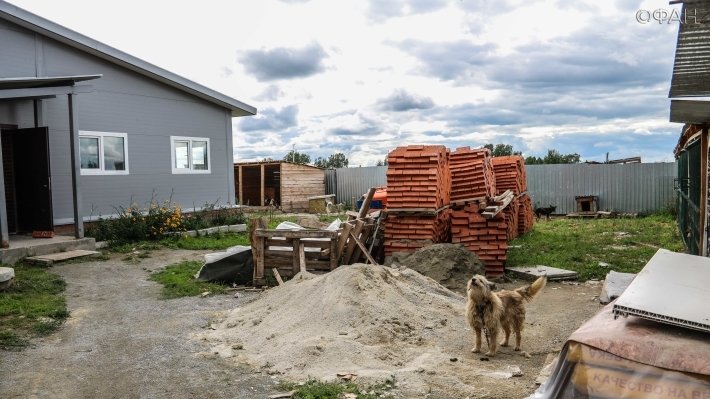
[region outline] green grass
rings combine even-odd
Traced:
[[[638,273],[659,248],[680,252],[684,250],[675,219],[669,215],[652,215],[638,218],[600,219],[581,219],[563,218],[537,222],[529,233],[509,242],[510,246],[522,246],[518,248],[509,248],[506,265],[510,267],[537,265],[545,265],[578,272],[581,280],[604,278],[608,271]],[[608,267],[599,266],[599,262],[608,263]]]
[[[164,269],[151,275],[150,279],[163,285],[163,289],[161,295],[162,299],[170,299],[188,296],[196,296],[204,292],[209,292],[212,294],[221,294],[226,292],[225,287],[219,284],[198,281],[193,277],[199,270],[202,264],[200,261],[185,261],[168,266]]]
[[[394,375],[392,377],[379,384],[362,389],[352,382],[323,382],[311,378],[306,383],[301,385],[288,382],[283,382],[279,385],[279,389],[286,391],[294,391],[292,398],[297,399],[335,399],[340,398],[343,393],[351,393],[357,395],[357,399],[368,399],[389,398],[393,397],[386,392],[395,387],[396,382]]]
[[[58,329],[69,315],[66,306],[66,301],[62,294],[65,288],[65,283],[62,278],[49,272],[42,267],[25,264],[18,264],[13,266],[15,273],[14,284],[4,291],[0,292],[0,342],[0,348],[4,350],[19,350],[29,345],[31,338],[46,335]]]
[[[190,250],[218,250],[225,249],[232,246],[239,245],[250,245],[249,237],[247,233],[218,233],[206,236],[191,237],[187,236],[178,238],[167,238],[161,241],[161,244],[171,248],[176,248]]]

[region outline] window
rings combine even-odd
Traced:
[[[81,170],[81,175],[99,175],[128,174],[127,141],[127,137],[126,133],[115,133],[84,131],[79,131],[80,154]]]
[[[210,152],[209,139],[205,138],[183,137],[171,136],[171,152],[172,170],[173,174],[190,173],[210,173]]]

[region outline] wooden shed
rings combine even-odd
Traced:
[[[234,164],[235,190],[238,194],[239,203],[244,205],[263,206],[273,204],[285,211],[291,212],[308,210],[309,203],[308,197],[325,195],[325,170],[314,166],[293,163],[285,161],[264,161],[262,162],[247,162]]]

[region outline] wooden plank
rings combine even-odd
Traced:
[[[374,265],[377,265],[377,263],[372,257],[367,250],[364,244],[351,232],[351,238],[361,250],[365,255],[368,261]]]
[[[307,239],[301,239],[301,244],[308,248],[317,248],[322,249],[329,248],[331,239],[313,239],[315,240]],[[282,239],[274,238],[268,239],[267,237],[266,246],[269,247],[279,246],[292,247],[292,239]]]
[[[353,229],[354,225],[350,223],[345,223],[343,227],[342,227],[340,231],[340,235],[337,246],[336,259],[338,260],[342,257],[344,249],[348,239],[350,231]]]
[[[297,239],[304,238],[337,238],[337,231],[319,230],[303,230],[293,231],[287,230],[257,229],[254,234],[259,237],[281,237]]]
[[[239,185],[238,190],[239,200],[239,204],[242,205],[244,204],[243,199],[243,179],[242,168],[241,164],[238,168],[238,173]]]
[[[278,285],[283,285],[284,283],[283,279],[282,278],[279,273],[277,268],[272,268],[272,271],[277,281]]]
[[[304,245],[301,243],[299,246],[298,252],[299,256],[299,272],[306,272],[306,260],[304,250]]]
[[[368,192],[364,200],[358,213],[358,217],[356,218],[360,219],[364,218],[369,210],[372,200],[376,191],[376,187],[371,187],[368,191]]]
[[[51,254],[29,257],[25,259],[34,263],[39,263],[47,265],[51,265],[56,262],[59,262],[75,258],[92,255],[101,253],[96,251],[82,250],[73,250],[69,251]]]
[[[370,235],[373,229],[373,224],[366,224],[363,228],[359,236],[359,240],[364,243],[366,242]],[[350,260],[351,263],[355,263],[359,262],[362,252],[360,248],[357,245]]]
[[[343,259],[343,264],[351,264],[350,260],[357,244],[348,236],[348,242]],[[357,220],[354,228],[350,231],[350,236],[354,235],[355,237],[359,236],[365,224],[363,220]]]

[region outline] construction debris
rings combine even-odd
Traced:
[[[620,296],[630,284],[637,275],[634,273],[623,273],[612,271],[607,273],[599,300],[601,304],[607,304]]]
[[[527,280],[534,280],[542,276],[547,276],[548,280],[575,280],[578,276],[577,272],[561,269],[543,265],[535,265],[537,266],[517,267],[513,267],[505,269],[512,275]]]

